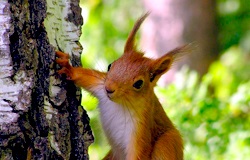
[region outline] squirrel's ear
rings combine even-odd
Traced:
[[[154,61],[152,64],[152,66],[150,76],[150,80],[151,82],[156,80],[157,81],[160,77],[160,76],[166,72],[170,69],[171,65],[173,62],[173,57],[170,55],[167,54],[163,56],[162,57],[155,60]]]
[[[152,65],[151,66],[150,80],[151,82],[159,79],[161,75],[168,71],[173,63],[174,62],[181,58],[184,55],[188,53],[192,50],[193,44],[189,44],[182,46],[175,49],[167,53],[161,57],[153,61]]]

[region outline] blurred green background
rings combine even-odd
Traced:
[[[167,87],[156,87],[155,90],[167,114],[181,132],[185,143],[185,160],[204,160],[208,159],[219,160],[223,159],[230,160],[246,160],[250,159],[250,71],[250,0],[216,0],[216,21],[218,33],[219,56],[210,66],[206,74],[202,75],[184,65],[176,74],[177,80],[167,85]],[[82,33],[81,42],[84,48],[82,55],[82,63],[84,67],[94,68],[99,70],[106,71],[107,65],[120,56],[123,51],[123,47],[128,34],[137,18],[145,12],[141,1],[125,0],[127,1],[117,0],[82,0],[81,5],[83,9],[84,24],[82,28]],[[95,142],[90,147],[89,152],[91,160],[98,160],[105,156],[109,149],[108,144],[102,132],[99,119],[97,105],[97,100],[83,91],[83,95],[82,104],[88,112],[95,138]]]

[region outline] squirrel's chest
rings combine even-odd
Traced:
[[[103,128],[107,135],[109,140],[115,145],[119,146],[123,149],[127,150],[128,144],[131,143],[133,135],[135,132],[135,123],[136,121],[133,115],[133,113],[126,108],[115,103],[109,100],[104,103],[100,102],[99,106],[100,108],[101,113],[101,117]]]

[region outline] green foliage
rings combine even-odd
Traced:
[[[249,44],[250,38],[250,34],[249,29],[250,23],[249,18],[250,20],[250,1],[248,0],[216,0],[217,4],[218,13],[219,41],[221,50],[225,50],[226,49],[233,45],[240,44],[244,47],[250,50]]]
[[[109,63],[113,62],[115,58],[116,60],[123,52],[123,48],[128,35],[128,33],[132,26],[138,16],[135,15],[141,15],[145,12],[137,8],[143,8],[141,7],[137,7],[141,4],[139,2],[130,0],[122,1],[115,1],[117,0],[110,1],[92,0],[85,3],[82,2],[83,14],[84,20],[85,18],[85,23],[82,28],[83,32],[81,42],[85,48],[82,57],[82,63],[86,66],[93,66],[98,69],[102,69],[107,67]],[[88,17],[85,16],[88,15]]]
[[[232,47],[224,53],[220,60],[217,61],[212,64],[208,73],[202,78],[201,82],[199,82],[197,73],[184,68],[179,73],[178,80],[166,88],[157,87],[156,91],[161,102],[165,107],[166,112],[179,128],[184,138],[185,144],[185,158],[188,159],[209,159],[225,159],[229,160],[240,159],[242,160],[250,158],[250,145],[249,141],[250,137],[250,131],[249,129],[250,119],[249,115],[250,111],[250,83],[249,79],[250,75],[249,70],[250,65],[247,63],[248,55],[243,53],[238,47]]]
[[[183,67],[178,74],[178,80],[166,87],[156,87],[155,90],[168,115],[182,133],[185,143],[185,159],[190,160],[219,159],[233,160],[238,159],[245,160],[250,159],[250,132],[249,128],[250,120],[250,68],[249,61],[250,57],[249,53],[250,49],[250,32],[249,28],[250,24],[250,9],[249,0],[217,0],[218,20],[219,28],[219,40],[222,51],[226,49],[219,60],[214,62],[210,67],[209,72],[201,78],[195,71],[190,71],[187,67]],[[139,2],[130,0],[124,1],[111,0],[111,1],[92,0],[84,3],[83,6],[85,24],[83,27],[83,35],[81,41],[85,49],[82,58],[82,62],[85,67],[96,68],[100,70],[106,70],[108,64],[119,57],[123,51],[123,47],[129,31],[137,17],[143,13]],[[97,100],[89,95],[85,92],[83,92],[82,104],[88,111],[91,121],[91,125],[94,132],[95,139],[95,143],[91,145],[89,151],[91,159],[101,159],[108,152],[109,148],[102,131],[98,114],[97,104]]]

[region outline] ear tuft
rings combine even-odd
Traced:
[[[189,54],[193,52],[197,47],[197,45],[194,41],[193,43],[189,43],[182,46],[178,47],[167,53],[167,55],[171,56],[172,58],[173,56],[174,61],[177,61],[187,54]]]
[[[155,80],[155,79],[158,80],[162,74],[163,74],[168,71],[173,63],[174,62],[193,50],[194,44],[191,43],[177,48],[171,51],[159,58],[153,61],[152,68],[150,75],[150,80],[151,82]]]
[[[143,22],[147,17],[149,14],[149,12],[148,12],[145,14],[137,20],[132,30],[129,35],[125,45],[124,52],[125,53],[129,53],[130,51],[134,51],[136,50],[134,42],[135,36],[140,27]]]

